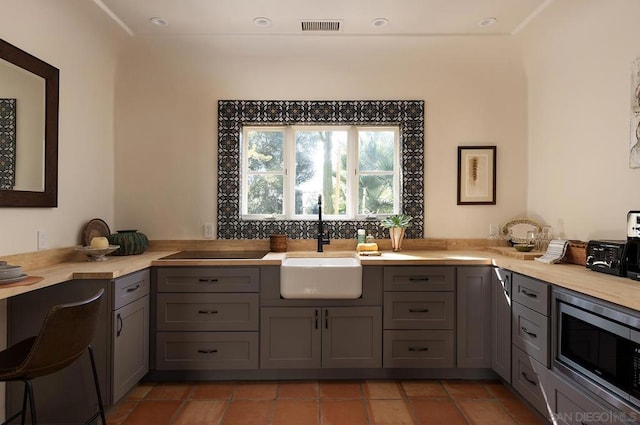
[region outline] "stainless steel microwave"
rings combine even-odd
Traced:
[[[553,294],[557,309],[556,332],[557,337],[555,361],[585,378],[580,383],[588,382],[602,388],[619,399],[640,408],[640,317],[591,301],[586,298],[574,296],[566,293]],[[596,389],[596,393],[603,396],[603,392]],[[604,397],[610,401],[611,397]]]

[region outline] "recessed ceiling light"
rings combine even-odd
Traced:
[[[379,28],[387,26],[389,23],[388,19],[384,18],[376,18],[371,21],[371,25],[374,27]]]
[[[160,17],[153,17],[148,20],[153,24],[159,26],[168,26],[169,22],[165,19]]]
[[[497,19],[493,17],[488,17],[483,19],[477,24],[481,27],[489,27],[494,25],[497,23]]]
[[[271,23],[272,23],[270,19],[265,17],[258,17],[253,20],[253,23],[257,26],[263,27],[267,27],[271,25]]]

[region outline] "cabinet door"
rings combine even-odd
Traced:
[[[113,375],[112,398],[114,403],[127,393],[149,370],[149,296],[145,296],[113,312]]]
[[[334,307],[322,309],[322,367],[327,368],[380,368],[382,364],[382,312],[380,307]]]
[[[491,361],[491,368],[508,383],[511,383],[511,278],[512,274],[508,271],[496,268],[492,272],[491,305],[491,334],[492,338]]]
[[[457,272],[457,361],[457,368],[489,368],[491,363],[491,267],[458,267]]]
[[[321,309],[309,307],[279,307],[269,308],[263,307],[261,311],[260,342],[260,367],[266,369],[321,368],[321,353],[320,348],[321,340],[320,317]]]

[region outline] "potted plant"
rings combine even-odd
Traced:
[[[414,218],[404,214],[398,214],[396,215],[388,216],[380,220],[380,225],[384,228],[389,229],[389,232],[393,251],[397,251],[401,250],[401,245],[403,237],[404,237],[405,229],[410,226],[413,219]]]

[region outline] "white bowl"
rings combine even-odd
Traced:
[[[8,265],[1,265],[0,268],[0,280],[6,279],[10,279],[20,277],[22,274],[22,267],[20,266]]]

